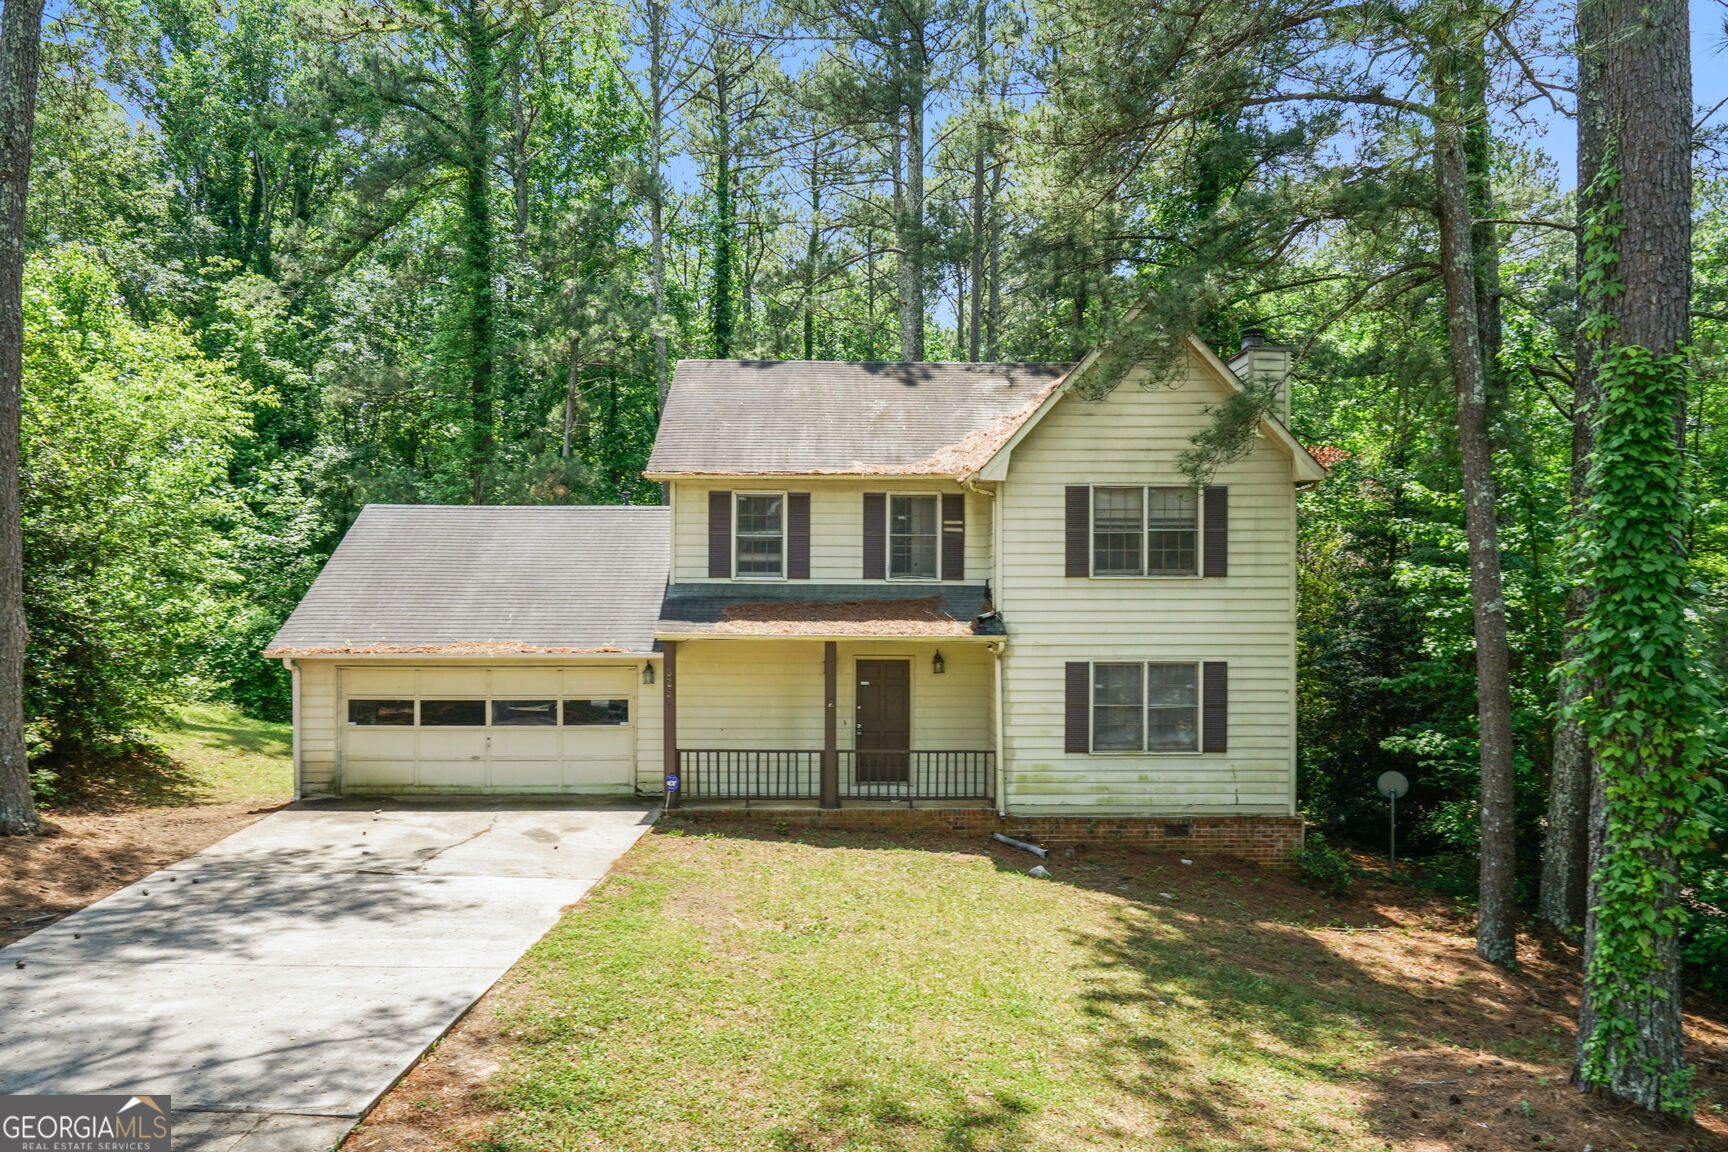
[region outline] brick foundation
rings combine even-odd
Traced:
[[[1195,855],[1231,855],[1281,872],[1292,869],[1290,853],[1303,843],[1304,825],[1300,817],[1241,816],[1094,817],[1086,816],[997,816],[992,809],[944,807],[917,809],[854,806],[831,811],[812,807],[721,807],[689,806],[667,813],[667,820],[689,823],[721,823],[786,824],[807,827],[859,830],[939,831],[986,835],[999,832],[1050,847],[1115,844]]]

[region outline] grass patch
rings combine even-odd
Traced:
[[[177,707],[175,723],[150,734],[187,776],[199,803],[254,799],[282,800],[293,794],[292,725],[251,719],[224,704],[197,703]]]
[[[197,703],[176,706],[168,723],[149,732],[125,752],[76,763],[55,763],[35,766],[40,798],[46,810],[122,811],[248,802],[279,803],[293,795],[291,725],[254,720],[225,705]]]
[[[556,1148],[979,1149],[1380,1147],[1346,1086],[1392,1042],[1398,1022],[1380,1020],[1370,985],[1336,973],[1314,934],[1234,912],[1197,888],[1199,868],[1153,881],[1179,890],[1167,901],[1112,862],[1051,862],[1083,883],[1032,880],[1020,860],[815,832],[807,839],[661,835],[643,841],[612,877],[528,956],[498,1021],[510,1043],[506,1066],[480,1098],[492,1117],[476,1147],[497,1151]],[[1203,886],[1249,899],[1249,879],[1228,870],[1205,876]]]

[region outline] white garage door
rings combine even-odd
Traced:
[[[634,668],[435,668],[353,667],[341,669],[342,780],[344,791],[486,791],[604,793],[629,792],[634,786]]]

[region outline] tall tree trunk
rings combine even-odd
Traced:
[[[0,15],[0,835],[34,835],[41,827],[34,807],[26,757],[23,682],[27,632],[23,606],[21,500],[19,487],[23,325],[22,298],[27,197],[38,75],[42,0],[6,0]]]
[[[732,292],[734,275],[733,263],[734,233],[728,96],[730,79],[725,69],[716,72],[714,83],[717,118],[717,153],[714,190],[716,209],[713,285],[711,308],[711,330],[715,357],[723,359],[731,357],[735,320]]]
[[[923,186],[924,144],[925,63],[918,51],[916,37],[909,55],[905,117],[904,200],[897,224],[900,253],[898,270],[900,358],[905,361],[922,361],[924,357],[924,190]]]
[[[479,0],[463,0],[463,35],[467,66],[463,101],[468,154],[465,158],[462,253],[466,307],[465,358],[470,400],[469,465],[472,503],[483,504],[487,498],[487,481],[494,452],[494,333],[496,302],[493,280],[494,242],[490,179],[494,150],[492,141],[493,109],[498,74],[493,57],[494,35]]]
[[[580,402],[580,383],[581,363],[579,357],[579,340],[573,337],[569,346],[569,358],[567,374],[567,388],[563,411],[561,459],[568,461],[571,455],[572,432],[578,403]]]
[[[1593,764],[1586,732],[1581,724],[1557,720],[1550,780],[1538,915],[1566,935],[1577,936],[1585,925],[1590,864],[1590,816]],[[1577,570],[1576,543],[1590,501],[1589,470],[1594,450],[1595,363],[1600,343],[1581,322],[1576,336],[1569,496],[1574,566],[1564,606],[1563,655],[1568,666],[1581,654],[1579,626],[1593,596],[1587,573]],[[1605,145],[1599,75],[1586,83],[1581,74],[1577,123],[1577,266],[1583,269],[1586,257],[1583,222],[1600,212],[1602,196],[1595,183]],[[1563,715],[1590,694],[1591,686],[1583,675],[1568,672],[1561,681],[1556,709]],[[1576,306],[1580,319],[1592,305],[1581,294]],[[1580,69],[1592,66],[1590,58],[1580,56]]]
[[[815,280],[819,256],[821,188],[819,162],[821,157],[819,152],[812,162],[810,177],[810,190],[811,220],[807,243],[803,311],[803,350],[805,361],[813,360],[815,351]]]
[[[663,409],[669,387],[667,337],[664,329],[665,303],[664,194],[662,182],[665,108],[665,77],[663,61],[663,43],[665,32],[665,0],[649,0],[651,195],[650,200],[651,248],[651,272],[654,303],[654,358],[657,400]]]
[[[981,141],[975,151],[972,196],[972,218],[970,264],[970,315],[968,359],[974,363],[980,360],[985,248],[985,189],[984,170],[985,150]]]
[[[1000,197],[1003,180],[1003,167],[999,162],[992,173],[989,214],[987,337],[985,355],[988,360],[994,362],[1000,360],[999,337],[1002,317],[1000,289],[1000,261],[1002,242],[1002,233],[1000,215]]]
[[[1601,345],[1585,350],[1596,366],[1598,452],[1634,430],[1638,417],[1674,423],[1673,458],[1638,465],[1636,479],[1597,472],[1591,501],[1638,519],[1651,564],[1639,565],[1637,555],[1614,557],[1640,571],[1684,552],[1684,374],[1660,371],[1636,377],[1643,394],[1610,398],[1611,379],[1599,372],[1607,356],[1633,349],[1669,358],[1686,344],[1691,278],[1691,95],[1688,10],[1685,0],[1580,0],[1578,8],[1581,217],[1601,219],[1611,206],[1618,233],[1604,238],[1616,257],[1610,273],[1619,291],[1593,293],[1588,306],[1608,319]],[[1584,1088],[1651,1110],[1689,1117],[1693,1108],[1684,1056],[1678,940],[1671,918],[1678,896],[1675,832],[1689,811],[1680,749],[1663,727],[1684,722],[1622,695],[1637,690],[1607,679],[1596,690],[1594,713],[1607,719],[1634,710],[1647,737],[1633,740],[1623,727],[1611,737],[1594,728],[1584,980],[1575,1080]],[[1598,604],[1614,598],[1622,615],[1594,619],[1596,633],[1615,626],[1626,633],[1593,639],[1621,664],[1673,668],[1685,665],[1685,639],[1650,627],[1685,616],[1683,586],[1658,594],[1644,588],[1633,606],[1621,593],[1626,576],[1600,570],[1590,573]],[[1653,927],[1637,958],[1639,971],[1626,971],[1625,939],[1631,923]],[[1598,180],[1611,162],[1619,179],[1609,188]],[[1636,493],[1615,492],[1609,482],[1641,485]],[[1659,491],[1676,494],[1657,504],[1640,494]]]
[[[1434,167],[1438,198],[1441,263],[1447,302],[1448,331],[1454,374],[1476,652],[1481,788],[1481,835],[1477,953],[1493,963],[1508,965],[1516,961],[1515,854],[1514,790],[1507,626],[1496,518],[1492,444],[1489,436],[1487,381],[1477,309],[1477,265],[1473,252],[1465,125],[1444,111],[1435,120]]]

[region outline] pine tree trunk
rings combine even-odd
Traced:
[[[483,504],[487,498],[487,482],[494,451],[494,352],[495,294],[493,281],[494,243],[490,174],[494,157],[492,104],[497,78],[493,52],[493,33],[479,0],[465,0],[463,7],[463,34],[467,65],[463,97],[467,136],[464,179],[462,254],[466,311],[465,354],[470,403],[469,464],[472,503]]]
[[[1478,954],[1496,964],[1509,965],[1516,961],[1515,854],[1514,790],[1507,625],[1496,520],[1492,444],[1489,436],[1487,382],[1477,310],[1476,260],[1473,253],[1465,127],[1444,115],[1435,120],[1434,166],[1438,197],[1441,265],[1446,290],[1449,340],[1454,372],[1476,652],[1481,788],[1481,825]]]
[[[1593,762],[1583,726],[1561,722],[1557,725],[1550,781],[1538,915],[1568,936],[1580,933],[1585,923],[1589,870]],[[1594,448],[1595,364],[1600,342],[1589,337],[1580,326],[1575,349],[1573,416],[1569,494],[1574,538],[1590,501],[1589,468]],[[1601,211],[1600,195],[1593,189],[1605,146],[1599,74],[1588,81],[1580,75],[1577,129],[1578,221],[1577,264],[1584,267],[1583,221]],[[1564,655],[1569,661],[1579,655],[1578,624],[1590,603],[1593,594],[1586,573],[1574,572],[1564,607]],[[1560,686],[1558,708],[1563,710],[1590,695],[1590,686],[1582,676],[1567,674]],[[1581,296],[1577,304],[1580,317],[1589,305]],[[1591,65],[1581,57],[1580,69]],[[1581,5],[1580,19],[1589,16]]]
[[[23,326],[22,297],[27,197],[37,86],[43,0],[6,0],[0,15],[0,835],[34,835],[41,827],[34,807],[26,757],[23,682],[27,632],[23,607],[21,502],[19,488]]]
[[[900,347],[900,358],[905,361],[922,361],[925,356],[924,342],[923,237],[924,190],[923,185],[924,139],[925,63],[914,48],[909,66],[908,94],[904,111],[906,117],[905,184],[904,205],[898,221],[900,256],[898,272]]]
[[[989,209],[988,290],[986,358],[993,362],[1000,360],[999,337],[1002,316],[1000,286],[1000,261],[1002,242],[1000,211],[1000,197],[1003,180],[1002,168],[999,163],[992,175]]]
[[[733,284],[734,228],[730,147],[729,96],[730,77],[721,69],[714,78],[717,115],[717,155],[714,190],[716,209],[714,248],[714,276],[711,306],[711,331],[715,357],[723,359],[731,356],[735,322],[732,292]]]
[[[650,98],[650,134],[652,191],[650,201],[651,245],[651,271],[655,318],[654,353],[656,392],[659,406],[663,409],[669,388],[667,339],[664,329],[665,305],[664,194],[662,182],[665,106],[665,81],[662,58],[665,18],[664,0],[649,0]]]
[[[1687,341],[1691,285],[1691,85],[1688,10],[1685,0],[1581,0],[1578,13],[1581,192],[1590,189],[1610,158],[1620,178],[1612,192],[1584,198],[1581,209],[1598,209],[1609,196],[1618,201],[1615,277],[1622,289],[1591,305],[1606,310],[1611,322],[1605,341],[1670,356]],[[1677,875],[1671,846],[1649,817],[1617,810],[1621,802],[1609,789],[1607,749],[1598,747],[1591,796],[1584,988],[1575,1079],[1581,1086],[1641,1107],[1686,1116],[1693,1108],[1686,1090],[1678,938],[1673,932],[1652,934],[1656,973],[1631,982],[1595,970],[1604,919],[1623,924],[1633,913],[1663,923],[1678,897],[1677,882],[1664,882],[1632,906],[1626,893],[1604,891],[1599,871],[1618,856],[1642,856],[1655,874]],[[1596,1076],[1587,1071],[1585,1054],[1603,1022],[1597,987],[1611,988],[1618,1001],[1617,1018],[1631,1025],[1631,1043],[1605,1046]],[[1640,785],[1667,775],[1672,765],[1652,762],[1636,750],[1631,764],[1620,762],[1611,771],[1641,778]],[[1676,388],[1672,394],[1651,394],[1647,403],[1672,409],[1677,441],[1684,448],[1684,394]],[[1675,549],[1684,547],[1684,509],[1675,506],[1669,539]],[[1666,797],[1669,825],[1685,808],[1680,797]],[[1599,413],[1598,439],[1606,440],[1611,428],[1606,411]],[[1609,697],[1599,707],[1610,714],[1618,703]]]

